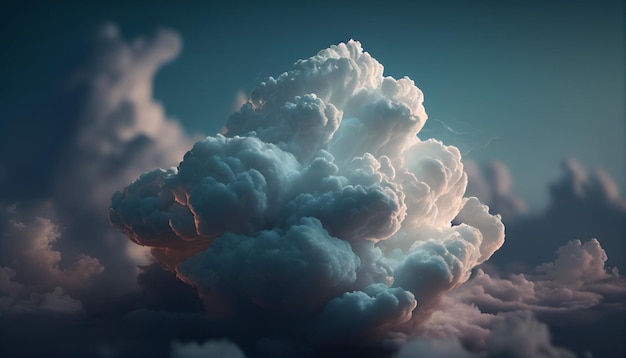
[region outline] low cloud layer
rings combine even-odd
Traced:
[[[471,279],[445,296],[427,323],[417,328],[419,339],[410,341],[400,349],[399,356],[426,354],[430,356],[492,357],[572,357],[590,353],[605,357],[620,357],[624,352],[621,338],[625,332],[623,325],[615,324],[612,316],[624,317],[626,293],[626,280],[615,271],[605,266],[606,255],[596,239],[584,243],[572,241],[557,250],[558,257],[552,262],[545,263],[524,274],[510,274],[503,276],[492,267],[488,266],[475,272]],[[577,343],[571,341],[572,334],[584,334],[585,339]],[[550,330],[558,333],[556,345],[552,340]],[[602,327],[602,332],[595,333],[592,327]],[[569,334],[571,338],[564,339],[563,333]],[[565,342],[569,347],[560,347]]]
[[[187,343],[177,342],[173,342],[171,348],[171,358],[204,358],[209,357],[232,358],[245,358],[244,354],[239,347],[227,341],[209,341],[202,344],[198,344],[194,342]]]
[[[555,312],[583,309],[606,303],[611,298],[626,298],[626,281],[616,270],[605,267],[607,256],[597,240],[593,239],[583,244],[579,240],[571,241],[557,250],[557,257],[555,261],[537,266],[534,270],[523,274],[513,274],[500,278],[497,272],[490,274],[481,269],[477,270],[473,279],[452,294],[463,302],[472,303],[489,312],[497,312],[513,310],[530,310],[536,312]]]
[[[575,354],[561,347],[557,347],[552,343],[548,327],[539,321],[528,311],[497,315],[483,318],[481,323],[488,323],[483,326],[472,327],[480,333],[470,338],[475,340],[469,343],[468,337],[463,337],[467,342],[462,342],[458,334],[451,334],[432,338],[421,338],[408,342],[402,346],[394,358],[428,357],[447,358],[490,358],[501,357],[514,358],[531,357],[554,358],[575,358]],[[468,345],[480,346],[480,353],[467,349]],[[467,318],[466,314],[457,318]],[[452,311],[459,313],[457,309]]]

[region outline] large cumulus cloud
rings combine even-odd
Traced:
[[[298,325],[298,341],[316,351],[338,346],[351,347],[376,345],[387,335],[409,322],[418,326],[425,322],[444,294],[467,281],[473,268],[486,260],[504,243],[504,225],[475,198],[464,198],[467,181],[459,150],[435,140],[422,141],[417,137],[427,118],[423,105],[423,95],[410,78],[383,77],[383,67],[354,40],[327,48],[309,59],[299,60],[291,70],[259,84],[239,111],[230,117],[223,135],[211,136],[194,144],[176,168],[158,169],[145,173],[113,197],[109,220],[134,242],[151,248],[153,256],[200,292],[209,310],[240,318],[243,310],[255,316],[273,313],[282,318],[259,325],[277,340],[295,338],[287,327]]]

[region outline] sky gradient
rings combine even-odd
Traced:
[[[624,37],[623,4],[617,0],[598,3],[588,1],[470,2],[394,2],[361,4],[304,1],[297,4],[277,2],[232,5],[192,2],[183,7],[165,3],[103,4],[52,6],[42,3],[32,7],[12,7],[3,12],[8,55],[3,58],[2,109],[11,118],[29,115],[31,100],[46,101],[84,48],[89,34],[100,24],[111,21],[119,25],[125,37],[148,34],[161,27],[173,29],[183,37],[182,54],[156,76],[154,97],[163,102],[168,115],[179,119],[187,131],[209,135],[218,131],[227,116],[235,109],[238,93],[247,93],[259,81],[278,74],[305,54],[313,54],[326,46],[353,38],[362,42],[365,49],[386,65],[386,75],[411,77],[425,94],[425,107],[432,120],[422,136],[430,135],[455,145],[479,161],[497,158],[508,164],[515,180],[514,191],[522,196],[536,209],[546,204],[546,191],[539,189],[559,173],[559,162],[571,156],[590,169],[601,168],[608,171],[623,189],[626,185],[624,107]]]

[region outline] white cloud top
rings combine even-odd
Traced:
[[[224,134],[197,142],[176,168],[147,172],[113,198],[110,217],[113,224],[125,232],[133,241],[152,248],[153,255],[166,266],[176,270],[181,279],[197,287],[209,305],[220,297],[231,297],[230,303],[243,302],[269,311],[319,313],[310,322],[307,335],[315,343],[382,334],[410,320],[417,305],[427,311],[446,292],[468,280],[472,268],[488,259],[504,243],[504,228],[498,216],[494,216],[475,198],[463,198],[467,182],[458,149],[434,140],[422,141],[417,137],[427,118],[423,105],[423,95],[411,79],[383,77],[383,66],[363,50],[360,43],[352,40],[319,52],[316,56],[296,62],[293,69],[259,84],[239,111],[229,118]]]

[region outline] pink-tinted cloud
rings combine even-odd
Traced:
[[[507,242],[491,261],[501,266],[531,268],[543,262],[550,261],[554,249],[564,245],[571,240],[580,240],[585,241],[596,237],[608,254],[608,264],[624,271],[626,267],[624,240],[626,236],[626,202],[612,178],[606,172],[599,170],[590,173],[573,159],[563,162],[563,175],[550,185],[550,201],[546,209],[541,212],[517,217],[507,223]]]
[[[147,253],[143,254],[110,227],[106,216],[113,191],[154,166],[174,166],[197,137],[187,135],[178,122],[168,117],[160,103],[153,98],[152,92],[154,77],[158,70],[177,56],[181,49],[181,40],[177,34],[168,30],[159,30],[152,38],[138,38],[132,41],[125,40],[114,25],[105,25],[96,35],[86,60],[73,71],[64,89],[73,100],[67,104],[73,117],[65,119],[77,125],[65,143],[57,144],[63,148],[53,170],[54,174],[50,191],[38,199],[18,203],[20,221],[7,221],[5,230],[9,236],[3,245],[18,244],[11,238],[19,236],[36,237],[35,241],[22,240],[20,245],[30,245],[19,261],[25,266],[49,268],[46,275],[22,268],[16,270],[16,277],[38,277],[42,281],[56,282],[65,288],[66,282],[90,278],[96,267],[100,267],[97,287],[103,289],[98,295],[107,295],[135,288],[136,264],[144,264],[150,261]],[[80,252],[72,265],[59,265],[63,251]],[[27,216],[41,206],[47,206],[47,214],[41,217]],[[62,227],[63,239],[56,250],[47,249],[59,236]],[[15,260],[15,250],[5,250],[2,254],[6,260]],[[91,298],[97,300],[98,293]]]
[[[103,267],[97,259],[81,253],[69,258],[65,257],[55,247],[56,242],[63,239],[61,228],[48,218],[22,212],[16,205],[1,209],[0,216],[0,234],[3,238],[0,242],[0,303],[0,310],[25,310],[82,311],[82,303],[64,294],[64,289],[75,289],[93,277],[102,273]]]

